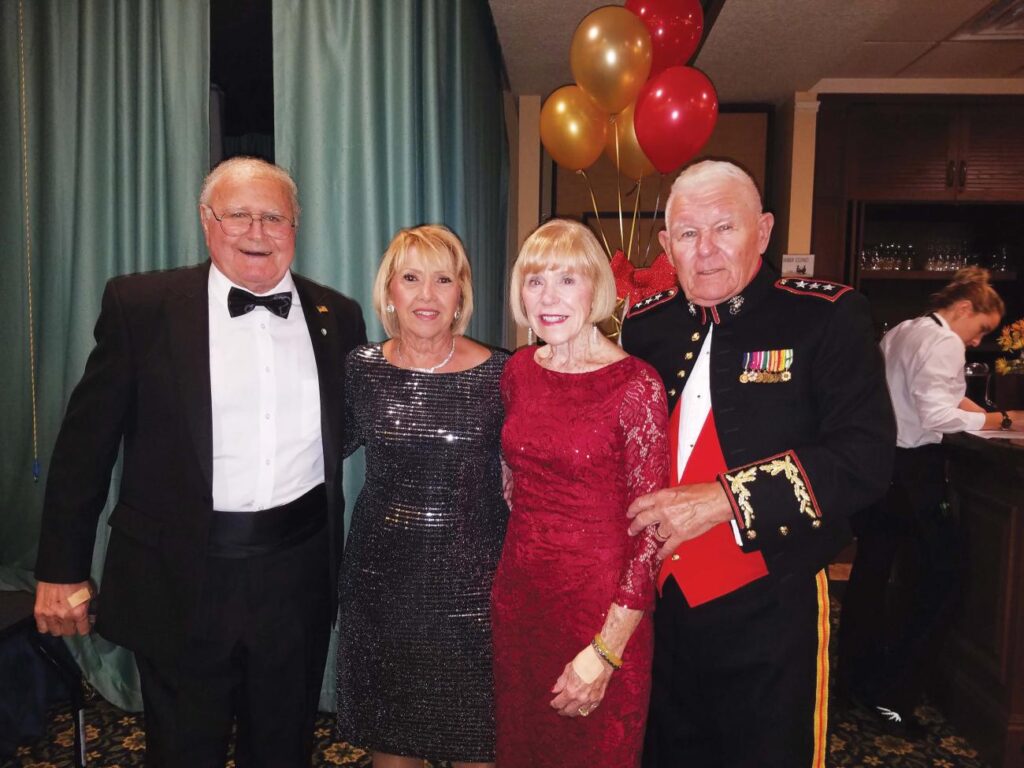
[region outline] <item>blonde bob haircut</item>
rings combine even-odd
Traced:
[[[608,318],[614,310],[616,299],[615,280],[607,257],[591,230],[581,223],[566,219],[553,219],[538,227],[524,242],[513,268],[510,287],[510,305],[516,323],[523,328],[529,325],[522,297],[522,288],[527,276],[551,269],[571,271],[590,281],[593,293],[589,322],[598,323]]]
[[[394,313],[388,313],[385,308],[390,301],[388,290],[391,281],[395,274],[405,268],[414,249],[425,262],[427,269],[448,269],[454,274],[460,291],[459,316],[453,320],[451,329],[453,334],[460,335],[465,332],[473,311],[473,295],[471,279],[471,269],[463,246],[457,235],[443,225],[423,225],[399,230],[390,243],[384,254],[374,282],[373,291],[373,307],[388,336],[393,338],[401,334]]]

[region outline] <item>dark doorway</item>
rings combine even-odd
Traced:
[[[274,161],[273,67],[272,36],[272,0],[210,0],[211,164],[236,155],[251,155]]]

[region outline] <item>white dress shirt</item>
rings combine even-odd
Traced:
[[[711,415],[710,366],[711,344],[714,328],[714,323],[708,325],[708,330],[697,358],[682,392],[679,404],[680,412],[677,449],[677,484],[684,475],[686,467],[707,420]],[[731,524],[737,545],[743,546],[736,521],[732,519]]]
[[[943,434],[983,429],[986,414],[961,409],[959,405],[966,393],[964,342],[937,313],[904,321],[886,334],[880,343],[885,359],[886,377],[898,427],[897,445],[903,449],[941,442]]]
[[[701,432],[711,412],[710,381],[710,363],[711,341],[715,324],[709,324],[707,333],[697,358],[682,392],[679,405],[680,412],[677,455],[678,483],[684,475],[687,464]]]
[[[292,306],[287,318],[278,317],[262,306],[233,319],[228,312],[227,297],[233,283],[212,264],[208,282],[213,455],[213,507],[219,511],[254,512],[279,506],[297,498],[324,481],[319,385],[312,343],[290,272],[269,293],[292,292]]]

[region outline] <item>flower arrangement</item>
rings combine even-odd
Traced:
[[[1024,350],[1024,317],[1003,327],[997,341],[999,347],[1006,352],[1016,353],[1016,355],[998,358],[995,362],[995,369],[998,374],[1004,375],[1013,373],[1018,374],[1024,374],[1024,360],[1021,355]]]

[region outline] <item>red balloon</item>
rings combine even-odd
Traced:
[[[625,7],[637,15],[647,27],[652,41],[653,59],[650,73],[652,77],[670,66],[686,64],[697,49],[703,32],[704,16],[699,0],[627,0]]]
[[[634,116],[634,126],[638,141],[644,153],[660,173],[668,173],[694,157],[710,138],[718,117],[718,98],[712,82],[700,70],[682,66],[674,66],[649,79],[638,96]]]

